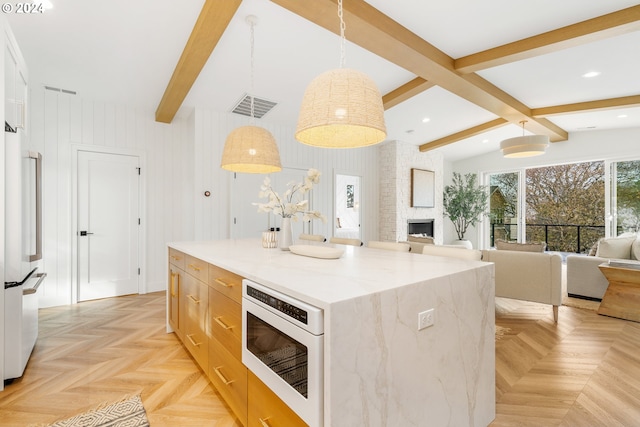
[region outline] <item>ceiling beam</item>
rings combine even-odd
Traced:
[[[529,108],[476,74],[462,75],[455,70],[453,59],[401,25],[362,0],[346,0],[343,5],[346,38],[365,49],[460,97],[481,107],[488,111],[513,123],[527,120],[529,130],[536,134],[548,135],[552,142],[565,140],[569,137],[567,132],[545,119],[534,118]],[[270,0],[275,3],[339,35],[339,21],[336,15],[337,7],[337,0],[317,0],[311,1],[289,0]]]
[[[427,90],[436,85],[420,77],[416,77],[416,78],[382,96],[383,106],[385,110],[387,110]]]
[[[640,4],[625,9],[527,38],[463,57],[455,60],[455,69],[462,73],[469,73],[562,50],[568,48],[640,30]]]
[[[181,105],[228,25],[243,0],[206,0],[165,91],[155,113],[156,121],[170,124]]]
[[[430,142],[419,145],[419,151],[424,152],[428,151],[448,145],[462,140],[471,137],[502,127],[510,123],[510,122],[502,118],[498,118],[489,122],[464,130]]]
[[[544,117],[553,116],[591,111],[613,109],[628,107],[636,107],[640,106],[640,94],[631,96],[591,101],[569,104],[545,107],[532,109],[532,114],[536,117]]]

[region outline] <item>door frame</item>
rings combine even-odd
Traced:
[[[125,155],[138,157],[141,170],[139,182],[139,215],[141,222],[138,237],[138,261],[141,271],[139,278],[139,294],[147,294],[146,267],[146,193],[146,156],[144,151],[135,149],[110,147],[81,144],[71,144],[71,214],[69,228],[72,234],[71,243],[71,303],[75,305],[78,301],[78,288],[79,284],[78,273],[78,251],[77,236],[78,230],[77,226],[78,214],[78,160],[79,152],[87,152],[118,155]]]

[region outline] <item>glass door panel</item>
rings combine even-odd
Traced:
[[[489,204],[490,208],[489,221],[489,243],[490,247],[495,246],[495,240],[519,241],[519,226],[518,222],[519,212],[519,172],[504,173],[492,174],[489,176],[490,198]]]
[[[627,232],[636,232],[640,231],[640,160],[630,161],[617,162],[612,164],[612,199],[612,206],[614,206],[613,225],[613,230],[611,234],[615,236]]]

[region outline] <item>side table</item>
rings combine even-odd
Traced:
[[[611,262],[601,264],[598,266],[601,271],[608,281],[609,285],[603,297],[597,312],[599,314],[633,321],[640,322],[640,263]]]

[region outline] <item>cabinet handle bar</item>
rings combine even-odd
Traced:
[[[217,283],[224,287],[225,287],[229,288],[234,286],[234,284],[230,283],[228,283],[219,278],[216,278],[215,281]]]
[[[221,316],[219,316],[214,318],[214,321],[220,325],[223,329],[228,330],[233,328],[233,326],[230,326],[226,324],[221,320]]]
[[[220,369],[223,367],[221,366],[214,368],[214,371],[216,374],[224,384],[224,385],[228,385],[234,382],[234,380],[228,380],[220,371]]]

